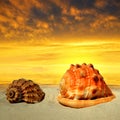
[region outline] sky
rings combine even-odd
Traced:
[[[83,62],[90,63],[94,64],[97,69],[99,69],[105,78],[106,82],[111,85],[120,85],[120,77],[119,73],[120,69],[120,12],[120,0],[21,0],[0,0],[0,67],[0,83],[8,83],[15,79],[23,78],[32,79],[39,83],[44,84],[58,84],[62,76],[69,67],[70,64],[82,64]]]

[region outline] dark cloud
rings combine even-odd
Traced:
[[[61,16],[61,8],[54,3],[52,2],[51,2],[46,3],[50,6],[48,10],[49,16],[51,14],[57,17],[60,16]]]
[[[46,21],[48,20],[48,16],[45,12],[44,14],[44,11],[40,10],[42,9],[36,8],[35,6],[31,8],[31,12],[30,17],[33,17],[30,19],[37,19],[41,20]]]
[[[64,35],[73,36],[80,37],[78,36],[95,35],[99,35],[97,34],[108,36],[112,34],[119,36],[120,28],[120,4],[119,0],[68,0],[64,1],[58,0],[44,0],[46,1],[40,0],[30,0],[28,3],[28,0],[23,0],[21,4],[21,0],[3,0],[5,1],[0,0],[0,6],[1,4],[0,11],[0,39],[13,40],[13,39],[17,40],[36,39],[44,39],[51,37],[56,37],[56,36],[60,37]]]
[[[98,12],[99,13],[103,14],[110,15],[118,16],[120,12],[119,8],[114,4],[112,4],[108,2],[104,7],[96,9]],[[109,4],[108,5],[108,3],[109,3]]]
[[[70,0],[70,6],[74,6],[80,9],[91,8],[95,5],[94,4],[95,0]]]
[[[0,0],[0,5],[4,5],[5,4],[9,5],[11,3],[9,2],[11,1],[7,0],[2,1],[4,0]]]

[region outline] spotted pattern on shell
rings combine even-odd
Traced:
[[[39,102],[43,100],[45,95],[45,94],[42,90],[39,85],[35,83],[31,80],[27,80],[22,78],[22,79],[15,80],[10,84],[9,85],[6,91],[6,95],[7,99],[10,103],[16,103],[20,102],[33,103]]]
[[[58,96],[58,101],[62,104],[66,106],[78,108],[91,106],[94,105],[101,103],[110,101],[111,100],[115,97],[110,89],[106,84],[102,76],[97,69],[94,68],[93,64],[89,64],[83,63],[82,65],[76,64],[78,65],[73,65],[72,63],[70,67],[63,76],[60,82],[60,92]]]

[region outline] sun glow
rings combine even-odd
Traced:
[[[59,43],[55,43],[39,45],[20,46],[19,45],[13,46],[8,45],[2,46],[0,48],[1,51],[0,54],[0,84],[4,83],[8,83],[13,80],[16,79],[21,78],[32,79],[37,82],[43,84],[58,84],[62,76],[68,68],[69,68],[70,64],[75,64],[90,63],[94,64],[95,68],[99,69],[101,74],[104,76],[105,80],[108,84],[115,84],[120,85],[120,78],[119,73],[120,67],[120,61],[119,63],[120,58],[119,53],[120,55],[120,45],[119,43],[107,42],[80,42],[82,43],[75,42],[61,43],[57,42]],[[112,69],[112,73],[111,75],[111,71]]]

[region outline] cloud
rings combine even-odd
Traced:
[[[119,36],[118,34],[120,30],[120,18],[119,16],[120,12],[119,10],[120,4],[118,0],[92,0],[94,1],[89,0],[85,1],[86,0],[67,0],[63,1],[59,0],[44,0],[46,1],[40,0],[23,0],[21,5],[21,0],[7,0],[3,1],[0,1],[1,6],[0,9],[0,40],[9,40],[13,41],[14,40],[19,41],[26,40],[32,41],[36,40],[41,41],[50,38],[66,36],[75,36],[79,37],[89,35],[96,35],[100,33],[106,33],[106,35],[113,32],[113,34],[117,34]],[[105,32],[107,31],[108,33]]]
[[[107,0],[96,0],[95,2],[95,6],[98,8],[104,8],[107,4]]]
[[[42,7],[43,9],[43,4],[42,4],[37,0],[30,0],[32,1],[24,0],[22,2],[24,3],[20,4],[21,1],[18,0],[19,1],[14,0],[10,0],[8,5],[6,2],[2,2],[3,6],[3,7],[0,8],[1,9],[0,16],[0,32],[1,36],[0,39],[13,40],[13,39],[20,40],[25,40],[31,39],[31,35],[33,39],[34,37],[34,35],[40,37],[42,37],[42,34],[47,33],[49,33],[51,30],[48,29],[49,24],[45,22],[44,23],[45,18],[45,16],[40,15],[40,10],[42,11],[41,14],[43,14]],[[38,18],[39,17],[36,15],[38,15],[42,18],[44,18],[43,20]],[[31,15],[33,11],[34,13],[34,16],[31,16]],[[34,12],[33,7],[36,11]],[[37,17],[35,19],[35,14]],[[37,10],[39,10],[38,12],[37,14]],[[48,18],[47,16],[46,19]],[[35,38],[37,38],[36,36]]]
[[[34,17],[32,18],[42,20],[44,21],[47,21],[48,16],[47,15],[44,11],[35,7],[33,7],[32,6],[31,11],[30,17]]]
[[[79,9],[92,8],[94,4],[94,0],[90,1],[92,0],[86,0],[88,1],[82,0],[70,0],[70,6],[73,6]]]
[[[36,27],[39,27],[37,28],[41,27],[47,29],[49,28],[49,24],[47,22],[37,21],[36,23]]]
[[[101,15],[97,16],[99,18],[95,19],[96,20],[92,23],[91,24],[91,28],[95,30],[100,29],[102,29],[105,30],[103,29],[107,30],[114,29],[118,29],[120,26],[120,25],[119,21],[117,17],[110,15],[105,16],[107,15]]]

